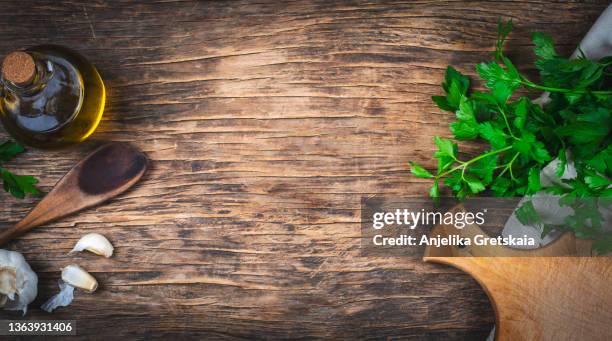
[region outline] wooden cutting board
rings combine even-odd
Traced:
[[[491,300],[496,316],[496,340],[612,340],[612,259],[601,257],[574,257],[591,251],[589,243],[576,239],[571,233],[566,233],[554,242],[542,248],[533,250],[516,250],[501,246],[470,246],[462,248],[451,246],[426,249],[424,260],[454,266],[469,274],[479,282]],[[457,234],[457,230],[451,226],[437,226],[432,231],[431,236]],[[460,233],[465,236],[484,232],[474,225],[463,229]]]

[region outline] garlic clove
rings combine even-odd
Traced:
[[[101,255],[107,258],[111,257],[114,249],[112,245],[107,238],[100,234],[96,233],[89,233],[82,237],[77,243],[71,252],[80,252],[86,250],[98,255]]]
[[[17,292],[16,281],[16,269],[13,267],[0,267],[0,294],[5,296],[14,301],[14,296]]]
[[[98,288],[98,283],[96,279],[81,267],[77,265],[72,264],[65,267],[62,271],[61,277],[63,281],[73,286],[84,290],[90,293],[94,292]]]

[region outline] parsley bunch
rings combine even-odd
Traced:
[[[560,204],[573,207],[576,212],[561,226],[550,226],[542,223],[530,201],[518,209],[517,216],[521,222],[539,225],[544,236],[554,229],[573,231],[577,237],[596,240],[594,247],[599,253],[612,252],[612,235],[602,230],[602,220],[597,207],[605,201],[609,205],[612,199],[612,133],[612,55],[597,61],[588,60],[583,55],[575,59],[564,58],[556,53],[552,38],[542,33],[533,33],[532,38],[536,58],[535,65],[540,75],[540,82],[536,83],[520,73],[503,51],[504,44],[512,28],[512,22],[499,21],[495,60],[478,64],[475,69],[485,83],[486,91],[470,91],[470,79],[449,66],[442,84],[445,96],[433,96],[432,99],[440,109],[456,113],[456,121],[449,125],[455,140],[484,140],[489,146],[484,152],[468,160],[460,158],[457,144],[447,138],[433,137],[438,150],[433,155],[439,162],[435,174],[411,161],[411,172],[418,177],[434,179],[429,195],[437,199],[440,195],[440,183],[448,187],[457,198],[462,199],[486,191],[495,196],[505,197],[531,195],[542,190],[561,196]],[[544,186],[540,183],[540,171],[554,158],[560,159],[555,175],[564,176],[569,157],[576,169],[577,176],[558,185]],[[526,97],[514,93],[519,89],[550,93],[550,102],[542,106]]]
[[[16,175],[2,167],[2,163],[6,162],[12,159],[17,155],[24,152],[24,148],[18,144],[11,141],[6,141],[0,145],[0,178],[2,181],[4,190],[9,193],[18,198],[24,198],[26,193],[28,194],[37,195],[42,194],[35,186],[38,181],[32,176],[26,176]]]

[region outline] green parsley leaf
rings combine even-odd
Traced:
[[[539,226],[543,223],[539,214],[536,210],[531,200],[524,202],[517,210],[516,208],[515,214],[517,218],[523,225],[528,226],[532,225]]]
[[[540,177],[540,169],[538,168],[530,168],[528,174],[528,193],[530,194],[534,194],[541,190]]]
[[[479,130],[480,136],[486,140],[491,144],[492,148],[496,150],[504,148],[507,144],[506,140],[506,136],[503,129],[499,126],[495,125],[491,122],[485,122],[479,125]]]
[[[558,157],[559,161],[558,165],[557,165],[555,173],[557,177],[561,178],[563,175],[567,166],[567,158],[566,149],[562,147],[559,151]]]
[[[503,21],[500,16],[498,20],[498,32],[496,48],[495,55],[495,60],[500,60],[503,56],[503,50],[505,42],[513,27],[512,19],[505,23]]]
[[[462,74],[452,67],[450,65],[445,72],[445,79],[442,85],[447,97],[441,96],[433,96],[432,99],[441,109],[448,111],[454,111],[458,109],[461,98],[467,94],[470,82],[468,77]]]
[[[472,102],[468,100],[465,96],[462,96],[460,102],[458,110],[456,112],[456,116],[459,122],[454,122],[450,124],[450,128],[455,138],[460,139],[475,139],[478,135],[478,124],[476,120],[473,106]]]
[[[38,182],[33,176],[24,176],[16,175],[4,168],[0,167],[0,179],[2,182],[4,190],[17,198],[24,198],[26,194],[38,195],[42,193],[34,186]],[[9,161],[19,154],[24,152],[24,148],[15,142],[10,141],[6,141],[0,145],[0,163]]]
[[[465,174],[467,175],[464,175],[464,179],[467,184],[471,190],[472,194],[476,194],[485,190],[485,187],[481,180],[479,179],[475,176],[469,174]]]
[[[592,188],[605,187],[611,186],[612,185],[612,181],[601,176],[597,175],[591,175],[585,177],[585,181],[588,186]]]
[[[551,37],[543,33],[536,32],[531,35],[533,44],[535,45],[534,50],[535,54],[540,58],[544,60],[549,60],[558,57],[555,50],[553,41]]]
[[[435,153],[435,156],[439,158],[440,157],[449,157],[456,160],[457,145],[452,142],[451,140],[435,136],[434,141],[439,150]]]
[[[432,99],[440,109],[447,111],[453,111],[456,109],[448,103],[447,98],[448,97],[442,96],[431,96]]]
[[[517,102],[515,109],[514,110],[515,118],[513,122],[514,126],[518,129],[520,130],[524,129],[527,120],[528,108],[528,104],[529,100],[527,98],[523,97]]]
[[[434,198],[435,199],[440,197],[439,189],[439,185],[438,181],[434,181],[429,193],[430,197]]]
[[[600,143],[603,139],[607,137],[610,132],[610,127],[588,122],[574,122],[555,129],[555,132],[562,137],[567,137],[571,143],[576,144]]]
[[[492,190],[495,195],[499,197],[510,196],[511,196],[510,189],[511,191],[511,186],[512,184],[510,180],[504,177],[500,177],[496,178],[491,187]]]
[[[495,62],[491,62],[487,63],[483,62],[484,63],[479,63],[476,67],[477,72],[478,72],[482,79],[486,81],[486,88],[493,89],[497,88],[501,89],[506,88],[511,92],[518,88],[521,84],[520,77],[516,74],[503,68]]]
[[[543,143],[537,140],[534,135],[528,132],[524,132],[520,139],[516,140],[512,145],[515,150],[525,157],[533,160],[541,164],[551,160],[551,158]]]
[[[431,173],[421,166],[413,162],[410,162],[411,170],[412,173],[416,176],[422,178],[432,178],[434,177]]]
[[[477,123],[473,124],[466,122],[454,122],[450,124],[450,129],[456,139],[463,140],[475,139],[478,135],[478,127]]]
[[[24,152],[24,148],[18,144],[14,142],[10,141],[5,141],[4,143],[0,144],[0,162],[5,162],[9,161],[15,157],[17,155],[23,152]]]
[[[26,194],[38,195],[42,193],[34,186],[38,183],[37,179],[32,176],[24,176],[16,175],[6,170],[7,169],[0,168],[0,175],[2,179],[3,183],[4,190],[8,192],[17,198],[22,199],[25,197],[25,193]]]
[[[486,185],[490,184],[493,179],[493,175],[496,169],[497,165],[497,155],[495,154],[483,158],[474,163],[470,168],[471,172],[481,178],[483,183]]]
[[[460,95],[466,95],[469,88],[470,82],[468,77],[462,74],[451,66],[448,66],[445,75],[445,81],[442,85],[443,89],[450,93],[450,87],[453,83],[457,83],[457,89]]]
[[[600,173],[604,174],[608,171],[612,170],[612,144],[605,149],[596,154],[594,157],[586,161],[586,163]]]

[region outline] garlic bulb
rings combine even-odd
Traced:
[[[77,243],[71,252],[79,252],[85,250],[89,251],[95,254],[104,256],[104,257],[108,258],[112,256],[114,250],[112,245],[107,238],[100,234],[96,233],[91,233],[82,237]]]
[[[38,277],[32,270],[21,254],[17,252],[0,249],[0,307],[9,310],[22,310],[23,314],[26,313],[28,304],[32,302],[37,297],[37,291]]]
[[[74,287],[82,289],[90,293],[94,292],[97,288],[98,284],[95,278],[82,268],[80,266],[72,264],[65,267],[62,271],[61,277],[63,281],[73,286]]]

